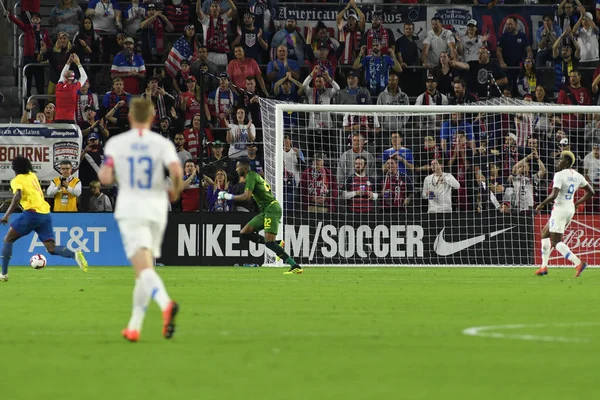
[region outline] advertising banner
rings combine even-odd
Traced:
[[[472,17],[472,12],[471,7],[465,6],[452,6],[433,6],[427,7],[427,22],[428,30],[431,29],[430,24],[431,19],[435,16],[437,16],[441,19],[443,27],[459,34],[462,36],[466,34],[467,27],[467,23]]]
[[[600,224],[600,215],[587,215],[576,213],[571,223],[564,233],[563,237],[563,241],[569,248],[573,252],[579,257],[587,262],[591,265],[600,265]],[[541,264],[541,232],[548,221],[550,215],[539,215],[535,217],[535,261],[536,265]],[[553,248],[549,261],[549,265],[572,266],[572,264],[567,260],[557,251]]]
[[[18,154],[30,158],[34,170],[41,181],[51,180],[59,175],[59,163],[65,160],[71,161],[74,170],[78,169],[82,144],[81,131],[77,125],[65,124],[48,125],[26,124],[0,124],[0,180],[10,180],[15,177],[11,167],[11,162]]]
[[[66,246],[73,251],[83,251],[91,269],[95,266],[128,266],[129,263],[124,252],[117,224],[112,213],[52,213],[54,233],[56,244]],[[28,235],[19,239],[14,245],[11,265],[29,265],[29,259],[33,254],[40,253],[46,256],[49,266],[76,266],[75,260],[49,255],[36,233],[32,232]],[[0,225],[0,236],[4,237],[8,230],[8,226]],[[21,215],[16,213],[11,216],[11,221]]]
[[[286,244],[286,251],[300,263],[317,265],[324,264],[343,264],[366,265],[386,264],[408,265],[412,264],[429,265],[531,265],[533,258],[533,220],[531,216],[494,214],[472,219],[460,214],[421,215],[401,217],[378,214],[372,215],[345,215],[343,219],[334,219],[337,215],[298,215],[286,219],[283,236]],[[239,230],[253,216],[245,213],[205,214],[206,218],[201,225],[191,219],[189,214],[171,214],[161,261],[168,265],[229,265],[251,263],[259,264],[263,262],[264,246],[239,240]]]
[[[508,17],[515,17],[518,22],[518,26],[519,30],[525,33],[531,44],[533,49],[537,48],[535,36],[538,27],[542,26],[543,20],[543,15],[547,14],[554,15],[554,11],[552,6],[521,7],[517,6],[508,6],[504,7],[496,7],[489,9],[486,7],[472,7],[474,20],[478,21],[479,32],[483,34],[489,33],[488,44],[490,51],[495,51],[497,46],[498,41],[503,34],[506,22]]]

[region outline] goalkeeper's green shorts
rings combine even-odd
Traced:
[[[276,201],[274,201],[257,215],[248,222],[249,227],[250,226],[257,232],[263,229],[265,233],[271,233],[277,235],[282,216],[282,210],[280,204]]]

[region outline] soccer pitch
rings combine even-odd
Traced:
[[[200,268],[166,267],[158,269],[172,297],[182,305],[176,335],[170,342],[162,338],[159,308],[151,303],[140,343],[128,343],[119,334],[129,319],[133,284],[132,269],[91,267],[87,275],[75,268],[10,268],[10,282],[0,284],[1,323],[2,398],[7,399],[237,399],[284,400],[331,399],[590,399],[598,394],[597,364],[600,347],[600,312],[597,307],[600,284],[600,270],[586,270],[580,279],[573,278],[574,269],[552,269],[547,277],[533,276],[534,269],[408,268],[306,268],[303,275],[282,276],[283,269],[259,268]]]

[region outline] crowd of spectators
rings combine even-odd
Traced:
[[[249,157],[252,169],[264,175],[260,97],[313,104],[445,105],[470,103],[506,96],[531,102],[576,105],[596,105],[600,80],[598,19],[577,0],[563,0],[536,31],[537,53],[513,17],[509,17],[493,53],[488,48],[489,34],[479,30],[480,21],[471,19],[463,36],[435,15],[422,42],[416,39],[413,22],[405,21],[400,37],[385,25],[383,13],[351,0],[340,6],[336,30],[319,21],[301,30],[293,17],[277,27],[273,18],[276,0],[207,0],[193,4],[186,0],[133,0],[126,5],[115,0],[90,0],[83,9],[75,0],[59,0],[46,22],[35,9],[18,17],[6,11],[5,15],[24,32],[23,64],[27,66],[27,91],[57,96],[28,102],[21,122],[38,123],[71,120],[80,126],[84,139],[78,179],[55,179],[47,191],[54,200],[55,211],[76,209],[82,186],[91,190],[82,209],[110,211],[115,198],[99,192],[96,173],[103,158],[103,147],[110,138],[128,129],[128,104],[132,96],[150,97],[157,108],[153,129],[174,142],[185,170],[185,192],[178,209],[195,212],[202,206],[209,211],[253,210],[253,204],[232,204],[216,199],[215,192],[244,188],[235,172],[235,160]],[[430,212],[448,212],[454,209],[480,210],[493,203],[499,211],[529,210],[544,196],[558,149],[571,149],[582,161],[584,171],[595,185],[600,184],[598,117],[575,115],[468,115],[386,116],[330,113],[285,114],[285,187],[294,204],[310,211],[330,212],[340,206],[355,212],[402,210],[421,204]],[[87,77],[74,91],[74,101],[64,96],[63,76],[70,82]],[[478,1],[473,4],[492,7],[501,1]],[[88,64],[109,63],[109,68]],[[63,74],[73,62],[73,72]]]

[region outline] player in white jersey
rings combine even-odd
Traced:
[[[115,180],[119,185],[119,195],[114,215],[118,223],[126,254],[135,271],[136,280],[133,295],[133,311],[128,326],[121,333],[128,341],[138,342],[146,309],[152,297],[157,303],[163,313],[163,336],[168,339],[173,336],[175,327],[174,320],[179,308],[177,303],[171,300],[161,279],[153,268],[153,258],[159,258],[165,229],[167,223],[169,202],[177,199],[183,187],[183,171],[173,143],[150,129],[155,114],[152,101],[143,99],[131,100],[129,117],[131,130],[110,139],[104,150],[106,159],[99,172],[99,178],[102,184],[111,185]],[[167,189],[164,168],[169,170],[172,186]]]
[[[576,158],[571,151],[562,151],[557,169],[558,169],[554,176],[551,195],[536,207],[536,211],[541,211],[548,204],[554,201],[554,205],[550,217],[541,234],[542,256],[542,265],[535,273],[540,276],[549,274],[547,268],[550,255],[553,247],[561,253],[564,257],[575,265],[576,269],[575,277],[579,277],[583,271],[587,267],[587,263],[580,260],[562,240],[565,229],[569,225],[577,207],[593,197],[594,191],[583,176],[572,168]],[[579,188],[584,188],[586,192],[584,196],[575,203],[573,197]]]

